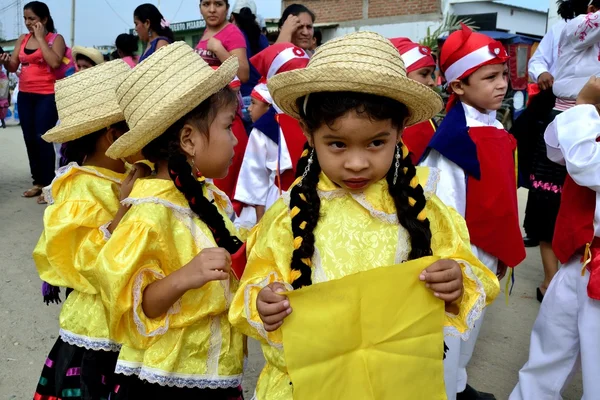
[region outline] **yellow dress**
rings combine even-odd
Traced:
[[[372,185],[360,194],[351,194],[335,185],[322,173],[317,187],[321,201],[321,216],[315,231],[315,252],[312,259],[313,283],[324,282],[377,267],[395,265],[407,260],[410,249],[409,233],[398,224],[394,203],[388,191],[387,182],[382,180]],[[266,333],[256,308],[256,301],[259,291],[273,281],[283,282],[291,290],[290,264],[293,248],[293,240],[289,210],[289,198],[284,197],[272,206],[248,240],[248,262],[238,290],[232,303],[229,315],[231,323],[245,334],[260,340],[267,364],[259,377],[255,396],[260,400],[292,399],[292,388],[287,372],[283,349],[281,329]],[[486,305],[492,302],[499,292],[499,283],[495,275],[476,259],[471,252],[465,223],[455,210],[445,207],[435,195],[438,171],[418,167],[418,177],[428,198],[426,209],[431,225],[433,254],[438,257],[457,260],[463,269],[464,291],[458,316],[446,313],[445,333],[465,337]]]
[[[81,166],[73,163],[58,170],[56,178],[43,192],[49,204],[44,214],[44,230],[32,255],[41,279],[55,286],[69,287],[74,289],[63,304],[59,320],[61,337],[66,343],[95,350],[118,351],[120,346],[110,338],[106,316],[94,270],[96,258],[110,235],[106,229],[119,208],[119,199],[120,185],[124,175],[102,168],[91,166]]]
[[[241,385],[243,365],[243,335],[229,324],[227,312],[238,283],[232,277],[229,281],[211,282],[201,288],[188,291],[161,317],[152,319],[145,316],[141,305],[144,291],[147,286],[184,266],[204,249],[216,247],[211,231],[191,210],[187,201],[170,180],[147,178],[136,182],[129,198],[123,202],[131,207],[98,257],[98,272],[102,281],[102,294],[110,316],[110,331],[113,339],[123,344],[115,372],[127,375],[137,375],[140,379],[166,386],[197,388],[229,388]],[[230,231],[234,233],[235,229],[226,215],[230,204],[226,196],[211,184],[206,184],[204,194],[218,206]]]

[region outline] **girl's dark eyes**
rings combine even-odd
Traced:
[[[330,145],[329,146],[334,148],[337,149],[341,149],[345,147],[345,144],[342,142],[332,142],[328,144]]]
[[[376,140],[370,143],[369,147],[379,147],[384,145],[386,143],[382,140]]]

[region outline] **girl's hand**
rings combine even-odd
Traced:
[[[121,185],[120,196],[120,201],[124,200],[128,198],[133,188],[134,184],[136,180],[150,175],[150,168],[143,164],[135,164],[128,175],[123,181]]]
[[[214,37],[212,37],[208,40],[207,45],[207,50],[211,51],[214,54],[218,53],[221,49],[224,49],[222,42],[218,39]]]
[[[284,285],[278,282],[274,282],[265,287],[259,292],[256,303],[258,312],[261,319],[267,332],[271,332],[276,330],[283,324],[283,320],[292,312],[288,298],[286,296],[279,294],[286,291]]]
[[[420,280],[426,282],[426,287],[433,291],[435,296],[443,300],[447,303],[451,303],[459,299],[463,291],[463,280],[462,271],[458,263],[452,260],[439,260],[423,271],[420,276]]]
[[[217,247],[204,249],[181,270],[182,283],[186,291],[192,289],[200,288],[212,281],[221,281],[228,280],[231,266],[231,255],[225,249]]]
[[[45,35],[46,31],[44,25],[40,22],[38,22],[34,24],[33,28],[33,32],[34,36],[37,40],[41,40],[45,38]]]

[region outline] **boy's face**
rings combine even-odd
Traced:
[[[425,67],[408,73],[408,78],[412,79],[427,86],[431,88],[435,87],[435,82],[433,78],[433,74],[436,68],[432,66],[430,67]]]
[[[261,101],[252,97],[250,106],[248,108],[251,118],[252,122],[254,123],[268,111],[270,106],[269,104]]]
[[[481,67],[471,75],[464,81],[455,81],[451,83],[452,90],[459,96],[461,101],[475,108],[481,112],[490,111],[494,111],[500,109],[508,88],[508,69],[506,64],[496,64]]]

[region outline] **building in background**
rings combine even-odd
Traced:
[[[387,37],[405,36],[417,41],[427,35],[428,27],[433,30],[439,26],[444,16],[448,13],[471,18],[481,30],[495,30],[512,33],[518,33],[536,37],[542,37],[546,30],[547,10],[532,9],[518,4],[522,1],[492,0],[401,0],[282,0],[282,9],[293,3],[302,3],[312,10],[316,15],[315,27],[322,29],[324,41],[358,30],[368,30],[377,32]]]

